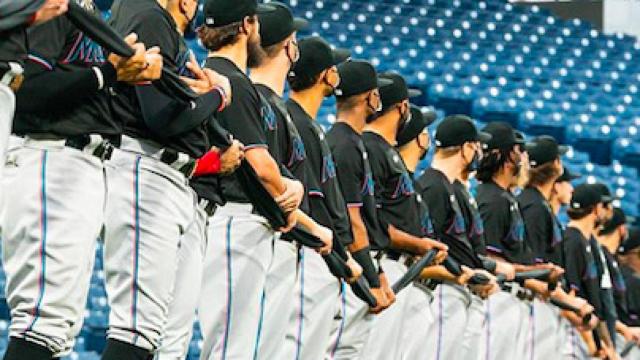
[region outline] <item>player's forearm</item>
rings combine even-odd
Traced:
[[[298,223],[307,229],[310,233],[315,233],[319,226],[320,226],[318,223],[305,213],[299,209],[295,211],[297,223]]]
[[[275,198],[285,192],[286,186],[280,173],[278,164],[276,162],[271,156],[266,148],[254,148],[245,151],[245,157],[256,173],[260,181],[268,192]]]
[[[369,246],[370,244],[366,227],[360,213],[360,208],[348,208],[348,212],[351,225],[351,228],[354,240],[352,244],[348,245],[348,250],[352,253],[356,252]]]
[[[421,273],[420,277],[424,279],[431,279],[443,281],[449,281],[456,282],[456,277],[448,271],[445,267],[441,265],[436,266],[429,266],[423,269]]]
[[[526,288],[531,290],[539,294],[546,294],[548,291],[548,284],[545,282],[539,280],[533,279],[528,279],[523,283]]]
[[[421,246],[422,238],[417,237],[407,233],[397,228],[392,225],[389,225],[388,230],[391,246],[392,248],[400,250],[407,251],[418,254],[421,254],[423,251],[423,246]]]

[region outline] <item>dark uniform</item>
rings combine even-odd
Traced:
[[[469,192],[467,188],[463,183],[456,179],[453,183],[454,193],[459,204],[465,223],[467,236],[475,254],[480,255],[486,255],[486,246],[483,221],[475,198]]]
[[[353,243],[353,236],[351,232],[351,225],[347,213],[346,204],[338,183],[336,168],[326,135],[320,125],[310,117],[298,103],[290,99],[287,103],[287,107],[294,123],[303,141],[307,157],[307,180],[310,211],[312,218],[321,224],[333,229],[335,238],[344,246]]]
[[[622,322],[629,326],[640,326],[640,276],[629,267],[625,265],[621,265],[620,270],[625,283],[625,292],[615,291],[616,297],[616,307],[619,318]]]
[[[568,290],[575,289],[577,296],[585,299],[594,307],[596,315],[602,319],[602,305],[600,291],[600,281],[596,259],[597,255],[592,247],[590,240],[586,239],[579,230],[570,226],[566,230],[564,234],[563,245],[567,254],[572,254],[572,256],[567,258],[565,264],[565,279],[567,280]]]
[[[458,199],[455,193],[455,187],[441,171],[433,168],[428,168],[417,181],[418,190],[428,205],[437,238],[449,246],[449,255],[462,265],[468,266],[472,268],[478,268],[482,267],[482,263],[476,254],[468,236],[467,225],[462,208]]]
[[[518,196],[518,200],[526,230],[526,241],[531,248],[535,257],[536,263],[543,263],[550,262],[562,266],[563,259],[561,242],[562,240],[562,228],[548,202],[536,188],[528,187]]]
[[[501,188],[493,182],[489,181],[479,185],[477,191],[477,200],[479,209],[483,220],[485,232],[486,246],[488,252],[499,256],[510,262],[520,264],[533,264],[534,261],[531,250],[525,241],[525,227],[518,203],[514,196],[508,191]]]

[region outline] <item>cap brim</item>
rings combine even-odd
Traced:
[[[478,131],[478,136],[477,140],[482,143],[487,143],[492,139],[492,135],[486,132],[480,131],[479,133]]]
[[[408,97],[411,98],[417,97],[422,95],[422,91],[417,89],[410,88],[409,90],[408,88]]]
[[[601,202],[608,203],[610,203],[617,199],[616,197],[608,195],[602,195],[601,198]]]
[[[393,84],[393,81],[390,79],[378,77],[377,79],[377,83],[378,87],[379,88],[391,85]]]
[[[432,110],[422,111],[425,124],[425,127],[427,127],[434,123],[436,121],[437,117],[437,115],[435,111]]]
[[[343,48],[335,48],[337,49],[333,49],[332,54],[333,52],[334,61],[333,65],[337,65],[346,61],[351,57],[351,53],[350,50]]]
[[[308,27],[309,23],[306,19],[298,17],[295,17],[293,20],[293,27],[295,31],[298,31],[304,29]]]
[[[569,147],[565,145],[559,145],[558,148],[558,152],[560,156],[564,155],[569,151]]]
[[[263,4],[261,3],[257,5],[256,10],[256,14],[265,13],[266,13],[277,10],[277,9],[275,6],[267,4]]]

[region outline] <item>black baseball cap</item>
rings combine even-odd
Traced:
[[[605,234],[610,233],[620,226],[625,224],[629,224],[634,222],[636,220],[632,217],[626,216],[625,212],[620,208],[615,207],[613,211],[613,215],[611,219],[605,224],[600,232]]]
[[[618,197],[612,194],[608,186],[603,183],[594,183],[593,185],[596,190],[599,191],[602,196],[602,202],[607,204],[612,202],[614,200],[619,199]]]
[[[289,7],[284,4],[277,2],[271,2],[268,4],[274,8],[272,11],[259,11],[258,15],[260,26],[261,43],[262,47],[267,47],[281,42],[293,33],[302,29],[308,26],[308,21],[302,18],[294,17]]]
[[[561,176],[555,181],[558,182],[570,182],[574,180],[578,179],[582,176],[581,175],[576,173],[571,172],[568,167],[563,167],[563,172]]]
[[[571,209],[583,209],[595,206],[605,200],[600,190],[593,184],[586,184],[581,184],[575,187],[570,204]]]
[[[361,60],[350,60],[342,63],[338,65],[338,70],[340,77],[340,83],[336,91],[336,96],[341,97],[348,97],[363,93],[381,87],[390,85],[393,82],[389,79],[379,78],[373,65],[367,61]]]
[[[260,12],[260,13],[276,10],[273,6],[265,4],[258,4],[257,0],[206,0],[203,8],[204,18],[204,23],[207,27],[216,28],[242,21],[246,16],[253,16]]]
[[[396,138],[398,147],[402,146],[410,142],[419,136],[425,128],[432,124],[436,118],[436,112],[431,110],[423,112],[421,108],[415,105],[411,104],[410,111],[411,111],[411,115],[400,132],[398,133]]]
[[[494,121],[486,125],[482,130],[482,131],[491,135],[491,139],[482,147],[487,150],[500,149],[510,149],[517,144],[524,144],[524,139],[518,139],[516,132],[511,125],[505,122],[500,122]]]
[[[300,57],[289,73],[289,76],[293,77],[297,76],[312,77],[333,66],[335,66],[347,60],[350,56],[350,51],[346,49],[332,49],[330,45],[322,38],[318,36],[314,36],[305,38],[299,41]]]
[[[473,142],[478,141],[482,143],[486,143],[491,140],[491,135],[485,132],[479,131],[478,130],[472,120],[467,115],[449,115],[437,126],[435,137],[435,143],[436,147],[443,148],[462,145],[467,142]]]
[[[633,226],[635,227],[630,227],[628,231],[629,235],[628,239],[623,242],[619,247],[617,251],[620,254],[625,255],[636,249],[640,246],[640,228]]]
[[[382,103],[383,107],[383,111],[394,105],[410,98],[419,96],[423,93],[420,90],[408,88],[405,79],[400,74],[392,72],[387,72],[379,75],[380,78],[388,79],[392,81],[391,84],[379,88]]]
[[[569,148],[563,145],[559,145],[553,136],[544,135],[535,138],[531,143],[527,144],[526,148],[529,155],[529,159],[531,167],[536,167],[553,161],[565,154]]]

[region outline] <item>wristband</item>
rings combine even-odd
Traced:
[[[213,150],[206,153],[200,158],[196,161],[196,165],[193,173],[193,177],[205,175],[215,174],[219,172],[221,168],[220,154],[216,151]]]
[[[380,288],[380,281],[378,273],[378,268],[377,270],[370,255],[370,247],[368,246],[360,250],[352,252],[352,257],[359,263],[363,270],[363,274],[369,283],[371,288]]]
[[[227,102],[227,96],[225,91],[222,87],[218,86],[214,86],[214,90],[218,92],[219,93],[221,98],[221,102],[217,110],[217,112],[220,112],[226,108]]]

